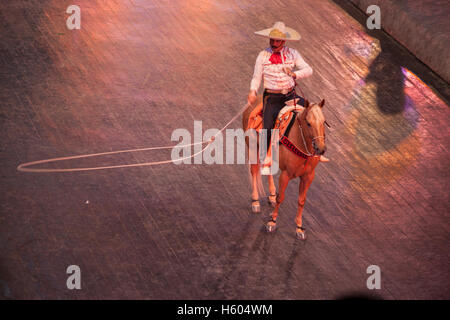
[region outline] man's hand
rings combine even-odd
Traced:
[[[248,95],[247,100],[249,104],[253,104],[256,100],[257,99],[256,92],[253,90],[251,90]]]
[[[293,72],[292,71],[290,68],[285,68],[285,73],[289,76],[291,76],[295,81],[296,77],[296,74]]]

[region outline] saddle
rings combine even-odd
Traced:
[[[297,104],[299,99],[297,97],[294,104],[294,99],[286,101],[285,105],[280,111],[277,116],[274,128],[272,129],[278,129],[279,136],[278,139],[282,139],[285,133],[288,135],[287,129],[288,131],[292,124],[292,119],[295,113],[301,114],[305,108]],[[263,104],[259,104],[251,113],[249,117],[248,126],[246,129],[255,129],[259,134],[263,128]],[[266,160],[271,159],[271,149],[272,143],[275,138],[272,134],[271,142],[268,149],[267,154]]]
[[[294,113],[295,112],[300,113],[305,109],[301,105],[295,104],[294,106],[294,99],[286,101],[285,106],[280,111],[277,116],[274,128],[279,130],[279,139],[285,133]],[[248,126],[246,129],[255,129],[259,134],[263,127],[263,105],[259,104],[251,113],[249,117]],[[296,99],[295,103],[297,103],[299,99]]]

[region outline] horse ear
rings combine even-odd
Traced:
[[[323,98],[319,105],[322,109],[325,103],[325,100]]]
[[[310,105],[308,100],[306,98],[304,105],[305,108],[307,109],[309,106]]]

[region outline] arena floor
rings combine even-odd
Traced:
[[[68,30],[66,9],[73,1],[59,0],[20,0],[0,4],[0,102],[1,138],[0,295],[3,299],[335,299],[362,294],[385,299],[450,299],[449,202],[449,136],[448,85],[382,31],[368,32],[362,23],[363,15],[342,1],[290,0],[264,1],[235,0],[157,1],[133,0],[77,0],[81,10],[81,30]],[[268,40],[253,34],[280,20],[300,32],[302,39],[287,45],[297,49],[314,70],[314,75],[298,82],[306,97],[315,103],[325,98],[324,113],[332,128],[327,130],[327,156],[333,161],[319,164],[303,213],[308,240],[296,240],[294,218],[297,206],[298,181],[291,181],[279,217],[278,230],[270,235],[263,229],[271,208],[264,202],[261,214],[251,213],[247,165],[175,164],[69,173],[30,173],[17,171],[18,164],[49,158],[174,144],[170,136],[177,127],[193,131],[194,120],[203,121],[203,130],[223,127],[245,103],[257,53],[268,46]],[[170,159],[170,150],[156,150],[50,164],[46,167],[86,167],[140,163]],[[68,265],[80,266],[82,290],[69,290],[66,286]],[[379,265],[381,272],[381,290],[369,290],[366,285],[369,265]],[[240,128],[241,117],[229,127]]]

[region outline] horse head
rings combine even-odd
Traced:
[[[322,110],[326,100],[322,100],[319,104],[310,104],[307,99],[304,104],[305,109],[302,114],[298,121],[299,121],[300,130],[302,135],[302,139],[307,140],[303,142],[308,146],[311,140],[313,149],[312,153],[316,155],[320,155],[324,154],[326,150],[325,139],[325,133],[324,126],[326,123]]]

